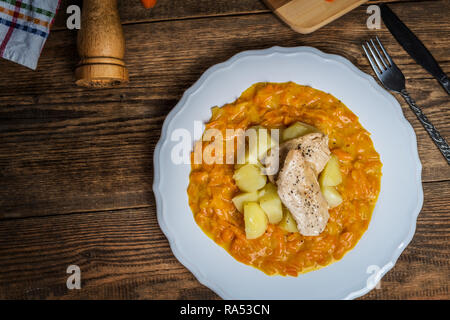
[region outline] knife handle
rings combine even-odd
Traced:
[[[408,104],[430,136],[450,166],[450,148],[448,144],[445,139],[441,136],[439,132],[429,120],[419,107],[417,106],[415,102],[410,96],[404,88],[400,93],[405,100]]]
[[[446,92],[450,95],[450,79],[446,76],[448,75],[443,74],[443,76],[439,78],[438,79],[438,80]]]

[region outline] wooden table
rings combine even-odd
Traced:
[[[287,46],[309,45],[329,53],[342,55],[364,71],[372,74],[360,45],[363,40],[378,34],[406,76],[408,89],[446,139],[450,141],[450,100],[435,80],[411,59],[395,41],[385,27],[377,31],[366,29],[366,4],[313,34],[301,35],[294,33],[278,19],[258,0],[160,0],[155,10],[145,11],[137,0],[121,2],[120,9],[127,46],[126,62],[129,68],[131,81],[127,86],[113,89],[88,90],[74,86],[73,70],[78,59],[76,51],[76,32],[65,29],[66,7],[75,1],[63,1],[56,23],[41,56],[38,70],[34,72],[5,60],[0,62],[0,298],[55,299],[91,298],[144,299],[218,299],[217,295],[202,285],[174,257],[157,223],[154,197],[152,191],[153,169],[152,156],[165,118],[184,92],[209,67],[243,50],[267,48],[274,45]],[[364,299],[449,299],[450,169],[414,115],[400,97],[396,95],[417,135],[419,151],[423,166],[424,207],[419,216],[415,237],[393,269],[381,280],[381,289],[371,291]],[[450,0],[430,1],[392,1],[391,7],[425,43],[446,72],[450,73],[450,27],[448,20]],[[82,290],[66,289],[67,267],[73,263],[81,267]]]

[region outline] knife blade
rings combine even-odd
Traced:
[[[430,52],[424,45],[415,35],[397,16],[387,5],[381,3],[380,7],[381,15],[384,23],[394,37],[404,49],[413,59],[433,76],[437,79],[444,89],[450,96],[450,81]]]

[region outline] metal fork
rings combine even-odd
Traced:
[[[380,40],[376,37],[377,42],[382,51],[382,54],[373,40],[367,41],[362,46],[367,57],[372,67],[378,78],[386,89],[399,93],[403,97],[424,127],[447,161],[450,165],[450,149],[449,145],[427,118],[406,90],[405,83],[405,77],[386,51]]]

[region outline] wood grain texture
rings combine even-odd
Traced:
[[[149,10],[145,9],[138,0],[119,0],[119,11],[121,18],[123,24],[128,24],[149,22],[173,20],[192,19],[206,17],[253,14],[270,12],[270,9],[260,0],[218,0],[211,2],[211,0],[158,0],[157,5],[153,8]],[[66,9],[71,5],[77,5],[81,7],[83,0],[62,0],[58,14],[55,19],[55,22],[52,28],[53,31],[62,30],[66,30],[66,21],[69,16]],[[408,3],[430,1],[440,1],[438,0],[371,0],[367,4],[388,3]]]
[[[368,66],[367,59],[362,55],[361,42],[374,35],[380,36],[399,66],[410,65],[417,67],[414,62],[403,50],[384,27],[378,31],[367,30],[365,8],[361,7],[311,35],[299,35],[286,27],[271,13],[264,14],[214,18],[214,26],[211,25],[211,18],[188,20],[166,21],[153,23],[128,25],[124,26],[127,47],[126,62],[130,70],[131,84],[124,89],[143,87],[151,89],[155,86],[163,86],[156,82],[164,78],[171,81],[171,77],[187,77],[179,71],[198,72],[185,80],[193,82],[208,67],[226,59],[242,50],[266,48],[275,45],[289,46],[310,45],[329,53],[333,53],[342,55],[358,66]],[[0,74],[0,97],[14,95],[20,95],[29,100],[29,94],[38,99],[50,93],[85,93],[84,89],[74,87],[72,71],[78,60],[75,46],[76,38],[76,31],[62,31],[52,33],[39,62],[38,70],[34,72],[5,60],[0,60],[0,69],[18,72],[12,79],[7,72]],[[411,28],[431,50],[436,59],[441,63],[449,63],[446,45],[450,26],[441,12],[450,10],[449,1],[437,2],[432,1],[414,5],[397,4],[392,6],[401,18],[407,19]],[[427,24],[422,23],[424,12],[427,12]],[[431,78],[423,69],[420,77]],[[27,86],[22,85],[26,80],[31,80]],[[347,46],[341,45],[344,40]],[[409,73],[405,70],[406,77]]]
[[[293,0],[263,0],[266,5],[272,10],[274,11],[292,1]]]
[[[128,24],[150,22],[170,20],[192,19],[202,17],[211,17],[231,15],[239,15],[252,13],[269,12],[270,10],[259,0],[219,0],[212,2],[209,0],[158,0],[157,4],[154,8],[147,10],[143,7],[139,0],[119,0],[119,13],[123,24]],[[69,15],[67,13],[67,7],[74,4],[82,7],[82,0],[62,0],[59,12],[55,19],[55,22],[52,28],[53,31],[66,29],[66,20]]]
[[[138,90],[139,99],[126,103],[121,101],[76,103],[67,105],[63,103],[5,107],[0,112],[0,117],[5,125],[0,126],[6,131],[0,133],[1,140],[0,149],[0,186],[0,217],[7,218],[40,215],[62,214],[74,212],[105,210],[120,208],[146,206],[153,202],[152,185],[153,177],[152,156],[165,115],[177,101],[169,98],[162,100],[146,97],[146,90]],[[411,110],[403,102],[404,114],[417,131],[419,152],[423,165],[423,181],[436,181],[450,179],[450,169]],[[450,136],[448,99],[443,92],[436,93],[436,82],[430,79],[417,80],[416,86],[421,88],[416,94],[418,103],[425,106],[426,114],[448,140]]]
[[[146,11],[138,2],[119,1],[127,48],[125,60],[130,72],[130,83],[118,89],[85,90],[74,85],[73,70],[78,59],[76,51],[76,32],[65,30],[63,20],[59,20],[45,47],[36,73],[4,60],[0,64],[0,298],[49,298],[62,299],[85,298],[123,298],[214,299],[219,297],[198,282],[174,257],[157,224],[152,189],[153,171],[152,156],[164,119],[183,94],[207,68],[243,50],[267,48],[274,45],[291,46],[306,45],[344,56],[365,72],[372,74],[359,44],[364,40],[377,34],[405,74],[409,91],[446,139],[450,140],[450,101],[437,82],[408,56],[384,27],[378,31],[366,30],[366,6],[357,9],[310,35],[300,36],[275,17],[259,0],[225,1],[160,0],[154,10]],[[424,208],[419,217],[416,235],[392,271],[383,278],[380,290],[374,290],[363,298],[386,299],[448,299],[449,257],[450,169],[414,115],[400,97],[396,96],[417,134],[419,153],[422,161],[425,198]],[[450,73],[450,61],[448,55],[450,26],[443,12],[450,12],[450,1],[397,2],[391,6],[427,46],[446,72]],[[67,292],[65,270],[69,264],[79,264],[83,273],[83,290]],[[62,10],[70,1],[63,2]]]
[[[270,7],[277,16],[294,30],[302,34],[308,34],[313,32],[325,25],[333,21],[366,2],[368,0],[342,0],[333,2],[329,2],[313,0],[291,0],[287,1],[271,0],[264,0],[266,4]]]
[[[362,55],[361,46],[362,41],[374,35],[380,36],[399,66],[410,65],[416,66],[414,62],[395,41],[387,30],[371,31],[367,29],[365,8],[361,7],[311,35],[299,35],[285,26],[271,13],[252,15],[214,18],[214,25],[211,25],[211,18],[169,21],[124,26],[127,49],[125,60],[130,70],[131,84],[124,89],[143,87],[151,89],[155,86],[162,86],[157,81],[164,77],[166,81],[172,83],[172,77],[187,77],[179,71],[198,72],[186,80],[193,82],[208,67],[226,59],[242,50],[266,48],[275,45],[289,46],[310,45],[329,53],[341,54],[360,67],[368,66],[367,59]],[[39,62],[38,70],[34,72],[5,60],[0,60],[0,68],[18,72],[12,79],[7,72],[0,74],[0,96],[19,95],[38,99],[50,93],[85,92],[83,88],[74,88],[72,71],[78,60],[75,46],[76,38],[76,31],[61,31],[52,33]],[[432,1],[416,5],[391,5],[401,18],[407,18],[412,30],[430,47],[435,58],[441,63],[448,62],[447,40],[450,27],[441,12],[450,10],[449,1],[437,2]],[[427,12],[427,24],[422,23],[424,12]],[[431,78],[424,70],[420,77]],[[346,46],[341,45],[344,39]],[[27,85],[22,84],[27,80]]]
[[[8,220],[0,224],[0,298],[79,299],[201,299],[218,298],[214,293],[197,282],[191,274],[173,256],[167,241],[158,226],[156,219],[155,206],[145,208],[33,218]],[[395,266],[382,280],[381,289],[372,291],[363,298],[397,299],[434,298],[449,299],[449,240],[450,222],[448,218],[448,200],[450,196],[450,181],[424,184],[425,203],[418,220],[416,235]],[[80,266],[82,277],[82,290],[66,290],[66,268],[73,264]]]
[[[5,218],[115,209],[146,206],[153,202],[152,189],[152,151],[159,137],[161,125],[165,117],[187,88],[211,65],[227,59],[239,51],[267,47],[281,43],[286,46],[311,45],[328,52],[343,55],[366,72],[372,72],[361,52],[360,43],[371,35],[360,18],[364,11],[358,9],[344,17],[340,24],[333,23],[313,35],[300,37],[270,14],[215,18],[214,28],[211,28],[210,18],[204,19],[151,23],[125,26],[128,50],[126,62],[130,71],[131,83],[124,87],[115,89],[87,90],[76,87],[73,83],[71,65],[76,59],[75,42],[71,43],[72,31],[54,33],[44,52],[37,72],[23,71],[10,80],[7,75],[22,67],[4,61],[0,61],[0,67],[12,71],[0,74],[0,104],[4,106],[0,110],[0,187],[0,216]],[[407,56],[385,29],[379,33],[392,55],[408,78],[408,88],[431,120],[446,138],[450,141],[450,104],[447,96],[430,76]],[[423,169],[423,181],[442,181],[450,178],[450,169],[418,121],[402,100],[398,97],[406,116],[416,130]],[[431,23],[413,28],[432,46],[433,54],[441,61],[445,71],[450,71],[450,63],[446,61],[448,44],[444,35],[449,33],[450,26],[442,27],[442,17],[436,15]],[[420,21],[422,11],[409,6],[402,11],[413,21]],[[431,2],[422,6],[433,14],[441,6]],[[342,37],[348,44],[344,49],[340,44]],[[170,37],[183,32],[186,37]],[[433,43],[429,37],[433,33]]]

